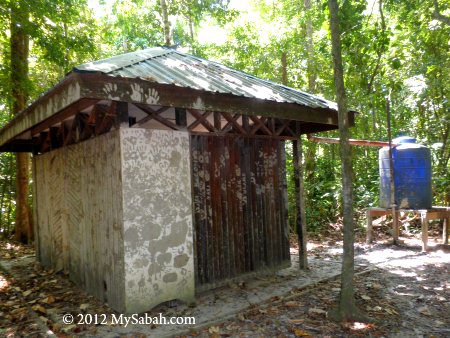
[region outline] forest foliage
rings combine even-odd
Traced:
[[[327,1],[317,0],[136,0],[5,0],[0,5],[0,127],[12,118],[10,43],[11,6],[18,3],[29,12],[29,20],[24,28],[30,39],[29,78],[26,82],[29,94],[29,103],[58,82],[77,64],[131,51],[165,44],[163,5],[167,10],[167,19],[170,24],[170,38],[174,47],[192,54],[217,61],[257,76],[335,100]],[[343,60],[349,108],[359,112],[351,138],[387,140],[386,106],[391,105],[393,136],[410,135],[432,149],[434,205],[450,205],[450,106],[449,102],[450,70],[450,0],[368,0],[340,1]],[[310,143],[306,138],[303,143],[307,222],[310,230],[319,230],[324,226],[338,222],[342,214],[339,145]],[[358,217],[366,207],[378,205],[378,148],[353,147],[355,205]],[[15,157],[4,152],[0,157],[0,236],[8,236],[13,232],[15,213]],[[288,155],[288,173],[292,177],[292,162]],[[323,135],[337,137],[337,130]],[[293,184],[288,189],[293,194]]]

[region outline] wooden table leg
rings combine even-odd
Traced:
[[[427,217],[426,212],[422,212],[424,213],[421,213],[421,223],[422,241],[422,251],[425,252],[428,250],[428,221]]]
[[[399,243],[399,229],[398,218],[399,214],[397,210],[395,210],[395,206],[394,208],[392,208],[393,227],[393,244],[396,245]]]
[[[449,230],[450,222],[450,218],[445,218],[443,221],[443,235],[442,240],[443,244],[448,245]]]
[[[366,212],[366,243],[370,244],[371,242],[372,244],[373,236],[373,229],[372,218],[370,209],[369,208]]]

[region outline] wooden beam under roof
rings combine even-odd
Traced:
[[[87,74],[76,74],[80,76],[82,96],[108,100],[115,100],[138,103],[149,104],[207,111],[217,111],[245,115],[273,117],[333,126],[337,128],[338,122],[337,111],[329,108],[314,108],[294,103],[278,102],[227,94],[204,91],[168,84],[161,84],[136,78],[129,78],[113,77],[101,74]],[[355,112],[350,111],[350,120],[354,121]]]
[[[111,100],[125,103],[130,102],[138,104],[174,107],[181,109],[193,109],[201,111],[221,112],[249,116],[274,117],[287,120],[300,121],[305,128],[300,129],[300,133],[309,133],[327,130],[337,129],[337,111],[327,108],[314,108],[298,104],[272,101],[220,93],[211,92],[182,87],[171,84],[161,84],[136,78],[128,78],[114,77],[102,74],[80,73],[71,73],[60,83],[37,100],[18,115],[0,131],[0,150],[7,149],[17,149],[24,150],[29,148],[30,142],[16,142],[14,146],[7,146],[1,147],[27,132],[31,131],[30,138],[56,124],[61,122],[80,111],[103,100]],[[353,125],[355,112],[349,112],[351,124]]]

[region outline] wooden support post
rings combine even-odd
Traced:
[[[242,117],[242,126],[245,131],[248,132],[250,131],[249,118],[248,116],[244,115]]]
[[[443,221],[443,226],[442,243],[446,245],[448,245],[449,230],[450,224],[450,218],[445,218]]]
[[[117,102],[116,124],[116,128],[124,128],[129,127],[129,119],[128,106],[128,102],[118,101],[120,102]]]
[[[305,219],[304,200],[303,178],[302,175],[302,153],[301,140],[300,138],[297,140],[293,140],[292,143],[293,156],[294,168],[295,191],[296,211],[296,223],[298,239],[299,251],[299,261],[300,269],[308,269],[307,252],[306,223]]]
[[[220,132],[222,130],[221,121],[221,114],[218,112],[214,112],[214,127],[216,131],[216,132]]]
[[[372,217],[370,208],[366,210],[366,243],[368,244],[372,243],[373,239],[373,230]]]
[[[391,213],[392,213],[393,225],[393,244],[395,245],[399,244],[399,212],[395,209],[395,205],[393,205]]]
[[[186,109],[182,108],[175,108],[175,117],[176,125],[184,127],[187,127],[187,118]]]
[[[425,252],[428,250],[428,223],[427,212],[425,211],[426,212],[421,212],[421,222],[422,242],[422,251]]]

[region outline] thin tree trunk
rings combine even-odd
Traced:
[[[296,224],[299,249],[299,268],[303,270],[308,269],[307,250],[307,242],[306,219],[304,196],[303,180],[302,159],[302,150],[301,137],[298,138],[300,139],[292,141],[292,147],[294,171],[296,218]]]
[[[353,210],[352,161],[351,148],[349,142],[349,117],[344,82],[341,44],[337,0],[329,0],[331,37],[333,62],[334,68],[334,79],[338,108],[338,117],[340,140],[341,171],[342,175],[343,199],[343,258],[341,278],[341,289],[338,309],[334,312],[330,313],[331,318],[341,321],[355,320],[356,318],[360,318],[355,305],[354,294],[354,233]]]
[[[287,53],[286,51],[282,51],[281,58],[281,78],[282,84],[287,86],[288,85],[287,68]]]
[[[28,76],[28,68],[29,38],[25,30],[28,22],[28,12],[26,6],[22,1],[14,2],[11,8],[11,77],[11,82],[13,102],[12,108],[14,116],[25,108],[28,94],[27,84]],[[29,154],[25,153],[17,153],[16,158],[17,171],[16,212],[15,239],[22,242],[30,242],[32,239],[32,227],[30,207],[28,203],[29,191]]]
[[[196,53],[195,46],[194,39],[195,41],[194,30],[194,25],[191,12],[188,16],[189,29],[191,49],[191,52],[194,56]]]
[[[163,28],[165,43],[166,46],[171,46],[170,24],[168,16],[168,12],[166,0],[160,0],[161,12],[163,23]]]
[[[317,75],[315,64],[315,56],[313,40],[313,26],[312,17],[313,17],[311,0],[304,0],[303,4],[305,9],[306,17],[306,43],[307,65],[308,89],[309,93],[315,93],[317,89],[316,81]],[[309,143],[306,148],[305,155],[305,181],[312,185],[316,166],[316,158],[317,144],[310,142]]]
[[[395,190],[395,183],[394,176],[395,178],[394,163],[393,151],[392,142],[391,113],[390,104],[390,100],[389,97],[386,101],[386,107],[387,127],[389,146],[389,165],[390,197],[390,203],[392,215],[393,223],[393,242],[395,245],[398,244],[399,236],[399,230],[397,213],[396,209]]]
[[[0,210],[0,225],[3,229],[3,238],[7,238],[10,234],[11,229],[11,225],[7,217],[8,216],[6,212],[3,212],[8,209],[6,207],[11,205],[11,191],[13,190],[12,185],[13,176],[12,174],[13,170],[13,165],[12,161],[13,157],[8,155],[7,163],[4,169],[4,173],[7,178],[3,181],[1,197]]]
[[[312,19],[311,0],[304,0],[304,4],[306,15],[306,43],[307,61],[308,89],[310,93],[316,93],[316,81],[317,75],[315,69],[315,58],[313,42],[313,28]]]

